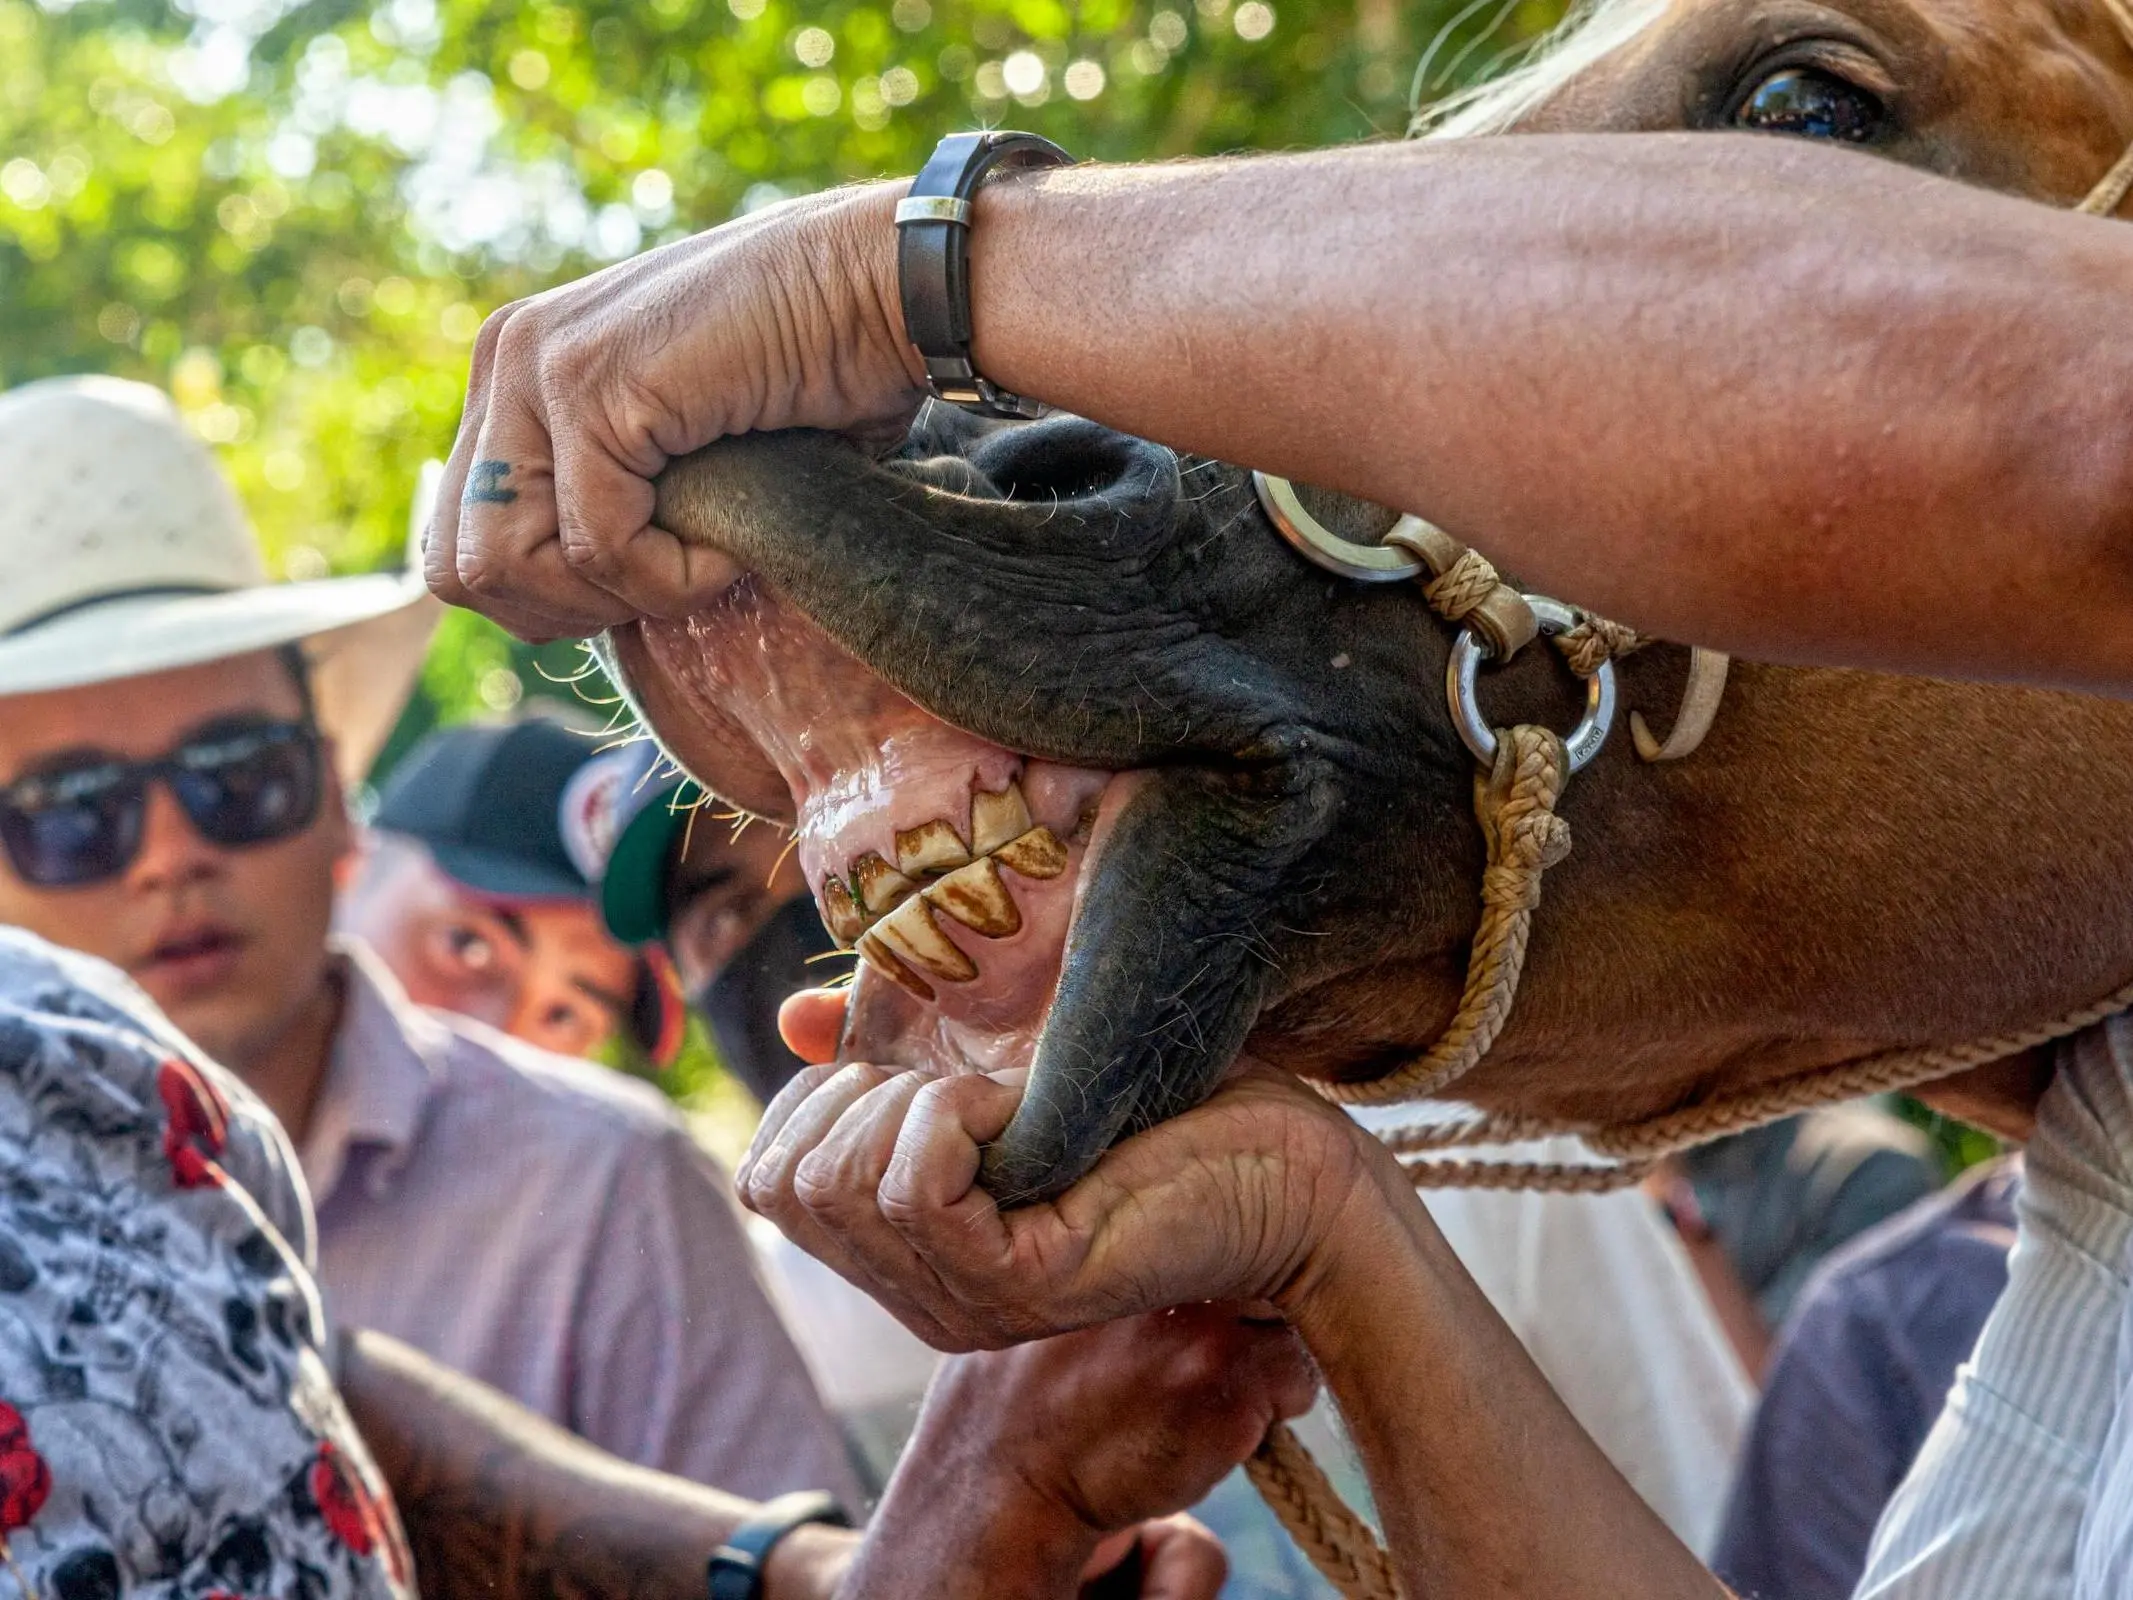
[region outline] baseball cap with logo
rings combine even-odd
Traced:
[[[597,886],[598,903],[611,935],[624,944],[641,947],[666,938],[671,918],[667,876],[677,843],[689,822],[690,808],[680,802],[685,782],[656,743],[644,738],[604,754],[580,772],[564,802],[563,836],[580,871]]]
[[[566,899],[595,903],[599,839],[608,825],[616,751],[602,752],[595,735],[553,718],[532,714],[510,724],[462,724],[432,733],[413,749],[384,785],[372,826],[420,840],[443,872],[468,888],[510,899]],[[677,982],[663,950],[636,950],[638,979],[626,1023],[634,1042],[657,1064],[669,1064],[680,1047],[686,1017]]]

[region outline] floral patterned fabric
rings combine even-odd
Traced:
[[[324,1323],[309,1268],[312,1222],[285,1138],[265,1109],[177,1034],[138,990],[109,968],[0,928],[0,1598],[21,1589],[47,1600],[102,1600],[123,1595],[173,1600],[400,1600],[413,1594],[409,1560],[389,1498],[336,1393],[323,1356]]]

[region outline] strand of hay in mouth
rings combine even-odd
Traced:
[[[1246,1473],[1270,1509],[1323,1577],[1350,1600],[1402,1600],[1390,1557],[1371,1528],[1345,1503],[1307,1449],[1286,1423],[1272,1425],[1255,1454],[1245,1464]]]

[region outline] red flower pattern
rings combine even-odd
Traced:
[[[48,1498],[52,1485],[47,1463],[31,1445],[27,1423],[19,1411],[11,1405],[0,1401],[0,1535],[16,1531],[32,1520]]]
[[[230,1112],[224,1099],[191,1062],[176,1057],[163,1062],[157,1072],[157,1090],[167,1115],[162,1145],[176,1184],[184,1189],[221,1185],[224,1176],[216,1160],[226,1147]]]
[[[335,1539],[359,1556],[369,1556],[382,1543],[389,1543],[378,1507],[359,1474],[331,1441],[322,1441],[310,1474],[310,1491]]]

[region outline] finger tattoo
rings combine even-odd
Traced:
[[[504,483],[514,470],[511,463],[499,460],[477,460],[471,467],[463,495],[463,503],[509,504],[517,499],[517,491]]]

